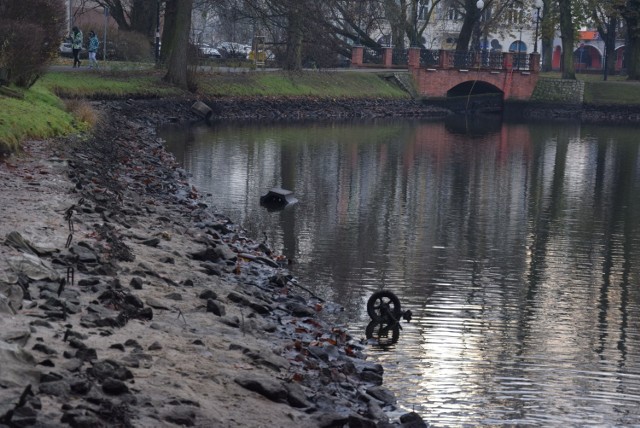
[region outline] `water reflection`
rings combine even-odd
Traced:
[[[489,122],[422,122],[418,121],[239,126],[230,124],[164,133],[168,146],[193,177],[194,185],[211,194],[210,201],[259,238],[265,233],[273,247],[295,261],[293,272],[306,287],[347,307],[341,319],[364,336],[367,324],[366,299],[380,288],[394,291],[415,316],[396,342],[373,354],[385,367],[385,383],[399,395],[402,403],[436,425],[490,424],[554,425],[627,425],[640,423],[640,321],[639,300],[640,152],[635,129],[582,127],[578,124],[517,124],[498,126]],[[259,206],[259,197],[271,187],[291,188],[300,202],[291,210],[270,213]]]

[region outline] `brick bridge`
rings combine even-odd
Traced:
[[[376,58],[380,61],[375,63],[376,54],[360,46],[354,46],[352,50],[352,67],[382,67],[390,69],[408,69],[414,77],[419,94],[424,97],[433,98],[489,94],[502,94],[502,100],[529,100],[538,81],[540,57],[538,53],[527,54],[523,53],[479,51],[460,52],[444,50],[429,50],[418,48],[410,48],[405,54],[394,52],[394,48],[383,48],[381,58]],[[372,56],[375,62],[369,61]]]

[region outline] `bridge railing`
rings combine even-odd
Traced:
[[[373,49],[369,48],[364,48],[363,61],[366,64],[381,64],[382,62],[382,53]]]
[[[472,69],[497,70],[539,71],[539,53],[531,54],[523,52],[518,53],[510,52],[499,52],[487,50],[472,51],[434,50],[415,48],[411,48],[407,50],[388,47],[379,51],[361,46],[353,47],[352,56],[352,66],[372,66],[377,65],[387,68],[401,66],[406,66],[410,68],[423,67],[421,68],[472,70]]]

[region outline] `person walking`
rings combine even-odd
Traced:
[[[83,40],[83,34],[76,25],[72,30],[72,51],[74,60],[73,64],[73,68],[80,67],[80,52],[82,48]]]
[[[97,36],[92,29],[89,33],[88,51],[89,61],[90,63],[89,68],[93,68],[95,65],[96,69],[98,65],[96,58],[96,55],[98,50],[99,44],[99,40]]]

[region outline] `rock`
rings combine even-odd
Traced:
[[[319,428],[335,428],[348,426],[349,419],[348,415],[344,415],[336,413],[323,413],[318,416],[317,420]]]
[[[286,307],[294,317],[315,317],[316,313],[314,309],[303,304],[296,302],[287,302]]]
[[[70,383],[70,387],[71,391],[75,393],[80,395],[84,395],[88,393],[91,389],[92,387],[92,383],[86,380],[77,380],[79,381],[72,382]]]
[[[16,427],[25,427],[34,425],[37,421],[37,411],[29,406],[21,406],[14,410],[11,416],[11,426]]]
[[[351,414],[348,418],[348,428],[377,428],[377,425],[375,421],[358,416],[360,415]]]
[[[39,352],[43,353],[47,355],[57,355],[58,353],[57,351],[41,343],[38,343],[34,345],[32,349]]]
[[[300,385],[294,382],[291,382],[284,384],[287,394],[288,392],[287,399],[288,403],[293,407],[301,408],[305,408],[312,407],[312,404],[308,401],[303,389]]]
[[[60,277],[57,271],[47,262],[34,255],[28,254],[23,254],[19,256],[11,257],[6,261],[16,275],[23,275],[33,280],[47,280],[57,282]]]
[[[98,257],[96,253],[92,250],[86,246],[78,244],[79,245],[74,245],[69,248],[70,252],[76,255],[78,261],[82,263],[94,264],[98,262]]]
[[[400,421],[402,424],[402,428],[427,428],[428,425],[417,412],[411,412],[406,414],[405,414],[400,417]]]
[[[226,315],[226,310],[224,305],[211,299],[210,299],[208,300],[207,301],[207,312],[211,312],[215,315],[219,316],[223,316]]]
[[[172,300],[178,301],[182,301],[183,299],[183,298],[182,294],[173,292],[175,293],[170,293],[164,296],[166,298]]]
[[[159,350],[163,349],[162,345],[159,342],[155,341],[148,347],[148,350]]]
[[[130,392],[125,383],[120,380],[112,378],[108,378],[104,380],[102,385],[102,389],[106,394],[113,395],[119,395]]]
[[[1,305],[0,306],[0,312],[5,313],[11,314],[22,307],[24,296],[23,288],[17,284],[12,284],[0,281],[0,300],[5,301],[7,306],[12,310],[8,311],[2,307],[6,305]]]
[[[242,387],[251,391],[256,392],[273,401],[278,402],[286,402],[289,393],[282,383],[273,379],[260,376],[248,376],[244,376],[235,378],[234,381]]]
[[[108,378],[112,378],[118,380],[128,380],[133,378],[133,375],[131,371],[120,364],[112,360],[103,360],[95,362],[91,368],[87,369],[87,373],[100,380],[105,380]]]
[[[151,239],[143,240],[141,243],[141,244],[152,247],[157,247],[161,241],[159,238],[149,238]]]
[[[170,310],[170,307],[163,303],[159,300],[155,298],[149,296],[146,300],[147,305],[155,309]]]
[[[207,290],[202,291],[199,296],[200,299],[208,300],[209,299],[216,300],[218,297],[216,292],[210,289],[205,289]]]
[[[143,281],[141,278],[137,277],[133,277],[130,282],[131,287],[137,290],[141,290],[143,286]]]
[[[379,386],[375,386],[369,388],[366,390],[367,394],[380,401],[385,404],[394,404],[396,401],[396,397],[392,392],[385,388]]]
[[[182,405],[174,407],[163,415],[163,419],[171,423],[181,426],[194,426],[196,422],[196,410],[192,407]],[[208,421],[209,426],[223,426],[223,424],[214,423],[214,421]]]
[[[59,397],[64,397],[68,396],[71,390],[68,382],[64,380],[42,383],[38,386],[39,392],[43,394]]]
[[[204,272],[209,275],[220,276],[222,275],[222,270],[220,266],[214,263],[210,262],[204,262],[199,265],[203,268]]]

